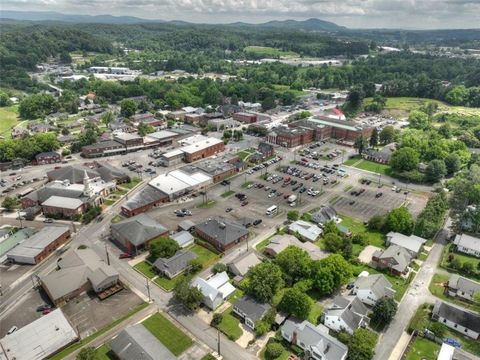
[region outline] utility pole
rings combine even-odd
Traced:
[[[145,276],[146,282],[146,287],[148,295],[149,302],[151,302],[150,288],[149,283],[149,279],[146,277]]]
[[[105,250],[107,262],[107,263],[110,267],[110,263],[109,254],[107,250],[107,245],[105,241]]]
[[[22,217],[20,215],[20,211],[21,210],[17,209],[18,218],[20,222],[20,228],[23,228]]]
[[[221,355],[220,340],[220,332],[218,328],[217,329],[217,351],[218,355]]]

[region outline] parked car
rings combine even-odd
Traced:
[[[39,306],[38,306],[36,310],[38,312],[42,312],[47,309],[52,309],[52,306],[48,304],[44,304]]]
[[[126,253],[122,253],[119,255],[119,259],[124,259],[131,258],[133,257],[131,253],[124,252]]]
[[[245,206],[248,205],[249,202],[247,201],[243,201],[241,204],[241,206]]]
[[[52,313],[52,309],[44,309],[42,312],[43,315],[46,315],[50,313],[51,311]]]
[[[262,219],[258,219],[254,221],[253,224],[255,226],[256,226],[262,223],[263,220]]]
[[[53,223],[53,219],[49,218],[45,218],[43,222],[46,223]]]
[[[225,210],[227,213],[228,213],[232,211],[233,209],[234,208],[230,208],[230,207]]]

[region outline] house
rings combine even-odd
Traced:
[[[194,228],[195,227],[195,223],[193,221],[189,220],[182,220],[178,225],[178,230],[181,231],[187,231],[191,232]]]
[[[269,256],[273,258],[275,257],[289,246],[295,246],[307,252],[312,260],[319,260],[326,257],[326,253],[313,243],[299,241],[295,236],[286,234],[284,235],[276,235],[272,237],[267,245],[264,249],[264,253]]]
[[[191,260],[196,259],[197,255],[191,251],[186,249],[179,249],[172,257],[168,258],[157,258],[153,265],[156,271],[169,279],[171,279],[178,275],[187,269]]]
[[[193,244],[194,242],[194,238],[191,234],[190,232],[184,230],[179,232],[178,232],[171,235],[170,237],[177,242],[180,247],[183,248],[187,247]]]
[[[100,297],[105,290],[114,288],[121,289],[118,285],[119,281],[119,274],[114,268],[108,265],[91,249],[87,248],[83,249],[76,249],[64,254],[57,262],[57,270],[40,277],[40,283],[52,302],[57,306],[65,303],[87,291],[93,291]]]
[[[78,340],[79,336],[74,328],[61,309],[55,309],[48,314],[48,316],[43,316],[24,326],[12,333],[0,339],[0,359],[31,360],[41,360],[46,359]]]
[[[322,233],[322,229],[316,225],[312,223],[302,220],[297,220],[288,226],[289,233],[294,234],[298,234],[302,240],[313,242],[315,242]]]
[[[149,248],[150,241],[162,236],[168,236],[168,229],[147,215],[145,214],[140,214],[135,216],[114,224],[111,224],[111,238],[118,243],[131,254],[137,254],[139,250],[144,250]]]
[[[121,206],[121,211],[125,216],[130,217],[143,213],[169,201],[169,196],[160,190],[148,184],[143,189],[136,193],[128,199],[126,203]]]
[[[406,275],[409,271],[409,266],[413,258],[408,250],[400,246],[396,245],[391,245],[385,250],[376,250],[372,256],[372,261],[378,268],[383,269],[388,269],[394,274],[399,276],[402,275]]]
[[[478,339],[480,334],[480,315],[460,308],[455,306],[438,300],[435,304],[432,313],[432,319],[435,320],[460,333],[474,339]]]
[[[328,328],[321,324],[316,326],[306,320],[302,322],[290,319],[288,319],[283,326],[281,330],[281,337],[290,343],[299,347],[305,352],[305,358],[310,358],[316,360],[345,360],[347,356],[348,347],[339,341],[328,333]]]
[[[337,213],[335,209],[332,206],[328,205],[324,205],[317,211],[312,214],[311,221],[317,224],[322,225],[332,220],[336,220],[337,218]]]
[[[239,316],[244,322],[246,326],[250,328],[251,330],[255,330],[255,326],[256,322],[262,319],[272,308],[270,304],[266,303],[262,303],[249,296],[245,296],[238,299],[234,304],[233,308],[233,312]]]
[[[232,295],[236,288],[229,283],[229,278],[226,272],[222,272],[214,275],[207,280],[202,279],[204,278],[197,277],[192,281],[192,285],[198,288],[202,293],[204,297],[202,301],[206,306],[212,310],[214,310],[223,303],[225,299]]]
[[[454,297],[458,297],[468,301],[474,301],[474,295],[480,293],[480,283],[474,281],[461,276],[456,274],[452,274],[446,284],[445,292],[449,295]]]
[[[70,229],[66,226],[47,226],[42,229],[12,249],[7,254],[7,258],[12,261],[22,264],[29,264],[34,265],[41,262],[59,247],[67,242],[70,238]]]
[[[260,142],[258,146],[258,152],[262,154],[264,158],[268,158],[273,156],[275,154],[274,147],[270,144],[266,142]]]
[[[250,268],[255,266],[261,263],[262,261],[258,255],[253,251],[248,251],[235,259],[230,263],[227,264],[229,271],[235,275],[236,275],[236,280],[241,280],[246,274]]]
[[[195,226],[195,231],[196,235],[213,245],[217,249],[220,251],[226,251],[242,241],[247,239],[249,233],[245,226],[234,220],[221,217],[217,217],[212,219],[209,219]]]
[[[362,155],[364,159],[372,161],[383,164],[388,164],[392,155],[396,148],[396,144],[392,143],[385,146],[381,149],[379,150],[371,148],[364,150],[363,154]]]
[[[388,246],[392,244],[400,246],[408,250],[412,256],[416,258],[421,252],[424,244],[427,240],[422,238],[415,235],[406,236],[406,235],[396,232],[390,232],[386,234],[386,245]]]
[[[48,152],[44,152],[40,153],[35,156],[35,161],[37,165],[49,164],[61,162],[61,156],[59,153],[52,151]]]
[[[455,238],[454,243],[456,246],[456,251],[462,252],[480,258],[480,238],[465,234],[458,234]]]
[[[365,327],[369,322],[369,318],[367,317],[368,309],[357,297],[350,297],[348,298],[337,296],[333,300],[333,304],[327,308],[324,314],[324,325],[331,329],[338,332],[343,330],[351,334],[357,329],[361,327]]]
[[[372,306],[375,305],[378,300],[384,297],[388,297],[393,298],[395,295],[395,290],[392,289],[392,285],[386,278],[383,274],[373,274],[366,276],[359,276],[355,282],[352,290],[352,294],[356,295],[360,301],[361,301],[365,304]]]
[[[133,359],[144,360],[176,360],[177,358],[148,330],[140,323],[124,329],[114,338],[109,342],[109,347],[115,356],[116,359],[123,360],[129,360]]]

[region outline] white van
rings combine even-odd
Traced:
[[[273,205],[266,210],[266,215],[269,216],[277,214],[278,208],[276,205]]]

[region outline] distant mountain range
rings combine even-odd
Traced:
[[[77,23],[92,23],[115,24],[129,24],[152,23],[164,23],[167,21],[145,19],[129,16],[95,15],[97,16],[85,15],[77,15],[65,14],[57,12],[25,11],[2,10],[0,14],[0,19],[6,19],[24,21],[51,21]],[[292,20],[272,21],[259,24],[253,24],[240,22],[224,25],[235,26],[247,26],[267,28],[275,28],[292,29],[308,31],[338,31],[347,29],[334,23],[314,18],[302,21]],[[181,21],[169,21],[169,23],[173,23],[177,25],[188,25],[192,23]]]

